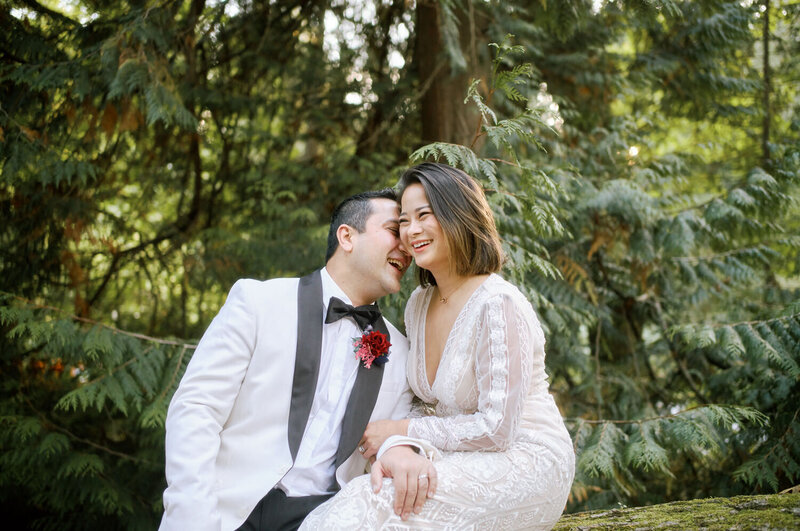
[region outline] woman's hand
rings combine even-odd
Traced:
[[[400,420],[382,420],[371,422],[368,424],[359,444],[358,449],[368,461],[371,457],[375,456],[383,443],[387,438],[393,435],[407,435],[408,419]]]
[[[438,484],[436,469],[430,461],[417,453],[409,447],[401,445],[392,447],[378,460],[373,465],[371,471],[371,484],[375,493],[380,491],[383,478],[387,477],[392,478],[395,489],[394,511],[405,522],[411,513],[419,514],[426,499],[433,497]]]

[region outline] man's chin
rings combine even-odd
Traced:
[[[388,274],[398,282],[400,282],[405,273],[406,269],[402,270],[399,269],[391,265],[387,266],[389,267]]]
[[[386,282],[383,287],[387,291],[386,295],[393,294],[399,292],[401,287],[401,283],[402,275],[391,278],[388,282]]]

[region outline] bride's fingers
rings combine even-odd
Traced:
[[[438,479],[435,467],[432,463],[428,462],[427,467],[420,472],[420,476],[418,477],[419,485],[419,489],[417,493],[414,510],[415,514],[420,514],[423,506],[426,500],[434,496],[436,488],[438,485]]]
[[[406,474],[394,474],[393,483],[395,490],[394,510],[396,515],[401,516],[402,514],[402,510],[405,499],[407,488],[407,478]]]
[[[414,502],[414,510],[413,508],[415,514],[420,514],[423,505],[425,501],[429,496],[428,492],[430,487],[430,482],[429,477],[424,474],[418,478],[419,487]]]
[[[401,517],[404,521],[412,513],[417,495],[419,483],[418,478],[418,472],[411,470],[407,477],[407,490],[403,504]]]
[[[379,461],[373,464],[370,474],[371,478],[371,483],[374,493],[378,493],[381,487],[383,478],[385,474],[381,463]]]
[[[429,498],[433,497],[438,486],[438,477],[437,472],[435,467],[432,463],[428,463],[428,476],[429,484],[427,492],[427,497]]]

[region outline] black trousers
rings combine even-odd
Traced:
[[[325,495],[298,497],[287,497],[283,491],[277,488],[273,488],[261,499],[247,519],[237,531],[293,531],[297,530],[306,516],[319,505],[329,499],[333,495]]]

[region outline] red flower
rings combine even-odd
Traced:
[[[388,361],[389,349],[391,345],[387,336],[379,331],[375,331],[368,327],[360,338],[353,338],[354,350],[356,357],[362,361],[367,369],[371,368],[373,362],[380,367]]]

